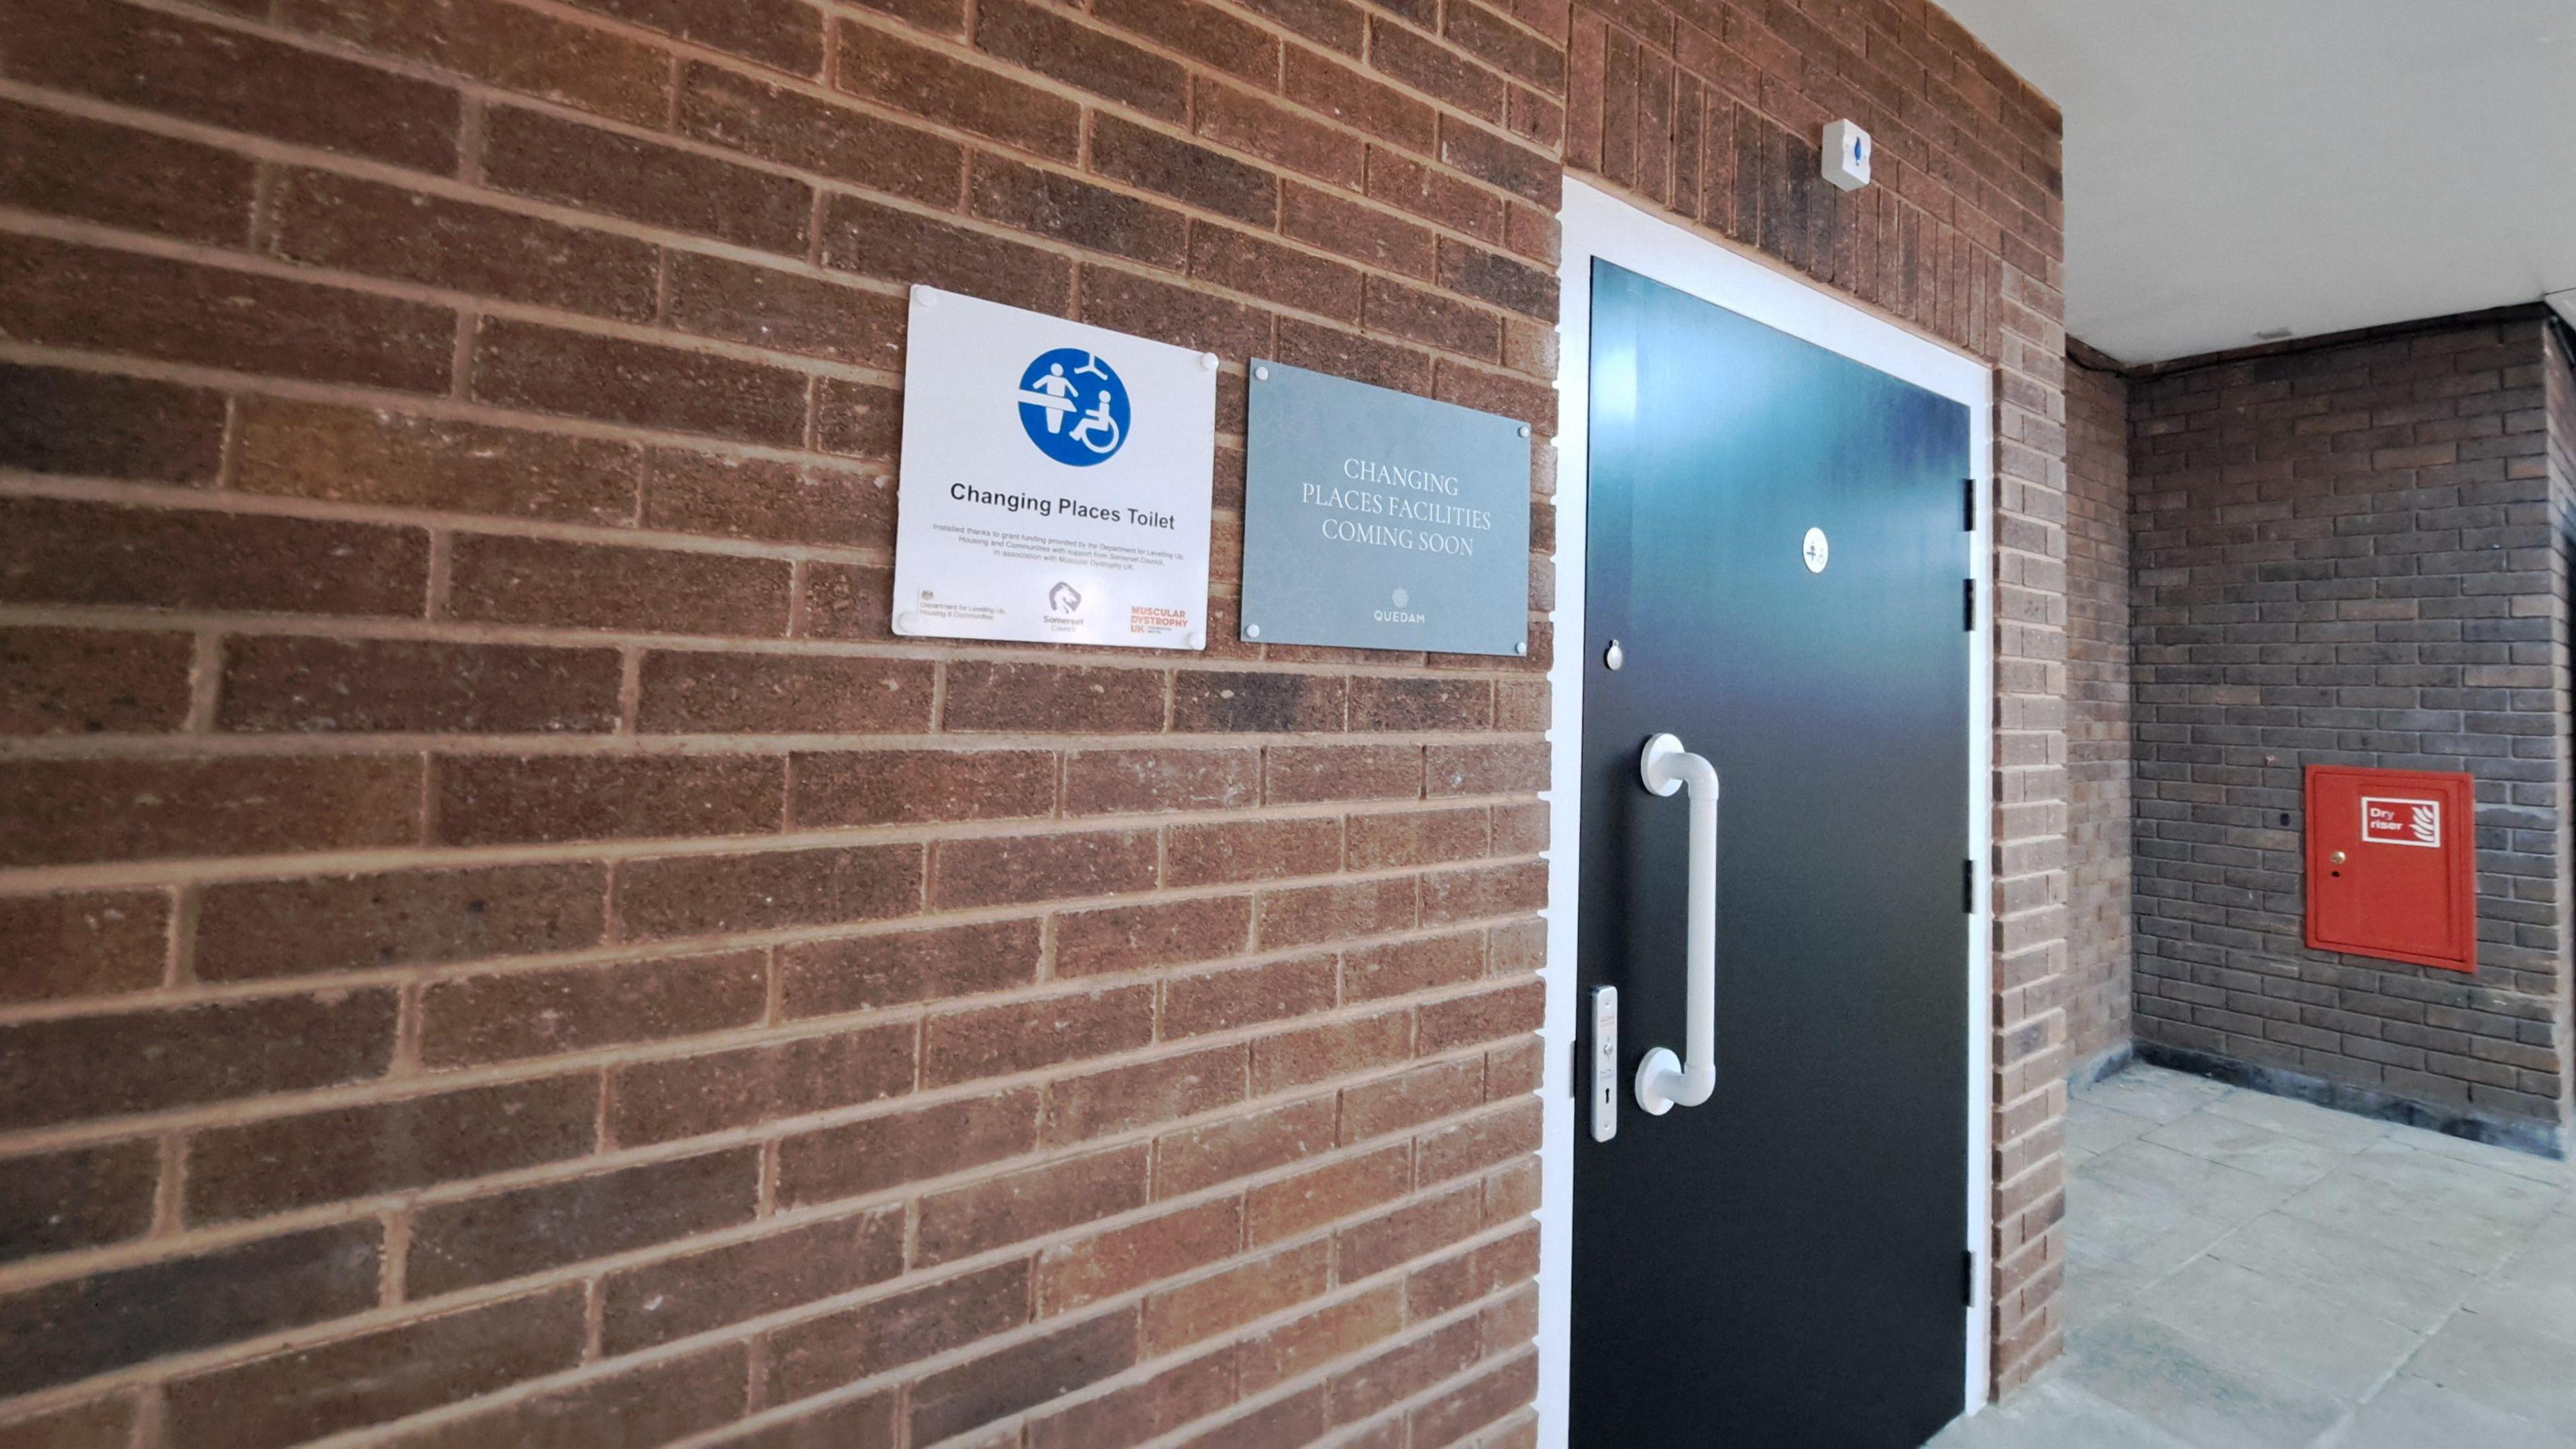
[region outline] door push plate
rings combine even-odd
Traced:
[[[1607,1143],[1617,1132],[1617,1108],[1620,1086],[1618,1034],[1618,995],[1616,986],[1601,986],[1593,994],[1591,1030],[1592,1045],[1589,1096],[1592,1140]]]

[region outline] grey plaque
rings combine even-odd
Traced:
[[[1259,642],[1503,655],[1525,653],[1528,639],[1530,444],[1527,427],[1512,419],[1256,358],[1250,382],[1241,620],[1242,638]]]

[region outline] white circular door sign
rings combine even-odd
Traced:
[[[1827,536],[1821,528],[1811,527],[1805,533],[1801,555],[1808,572],[1819,574],[1825,570],[1829,561],[1830,546]]]

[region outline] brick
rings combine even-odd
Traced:
[[[803,256],[814,193],[801,181],[519,107],[495,106],[486,114],[482,161],[487,183],[500,190],[760,250]]]
[[[577,948],[595,943],[602,936],[605,871],[594,863],[511,865],[215,884],[201,888],[192,965],[198,980],[250,980]]]
[[[1420,1010],[1418,1048],[1426,1053],[1495,1039],[1516,1033],[1536,1031],[1540,1023],[1542,999],[1538,982],[1528,981],[1428,1005]]]
[[[1346,132],[1320,123],[1304,112],[1251,93],[1201,78],[1194,86],[1194,125],[1198,134],[1222,146],[1250,154],[1295,172],[1346,188],[1358,187],[1364,175],[1365,143]],[[1127,5],[1165,4],[1172,0],[1111,0],[1108,11]],[[1283,224],[1293,205],[1291,199],[1306,189],[1291,185],[1283,199]],[[1267,85],[1269,71],[1256,79]]]
[[[0,499],[0,601],[240,612],[419,617],[426,601],[427,536],[418,530],[297,519],[136,508],[43,498]]]
[[[167,733],[183,725],[188,714],[193,641],[185,634],[0,626],[0,736]]]
[[[618,725],[621,666],[618,652],[407,640],[253,636],[233,639],[226,644],[217,725],[224,730],[246,732],[358,733],[363,732],[513,734],[606,733]]]
[[[1208,960],[1239,952],[1247,946],[1252,902],[1241,896],[1143,904],[1069,913],[1056,917],[1056,973],[1061,976],[1091,975]]]
[[[1270,173],[1221,153],[1103,112],[1093,113],[1089,162],[1094,173],[1150,190],[1198,208],[1260,227],[1276,223],[1278,184]]]
[[[1358,1001],[1412,994],[1479,979],[1485,971],[1484,935],[1480,930],[1362,948],[1348,953],[1345,968],[1345,991],[1349,1000]]]
[[[1245,359],[1269,350],[1272,332],[1268,315],[1253,307],[1191,289],[1105,268],[1087,267],[1083,271],[1080,308],[1083,320],[1195,350],[1215,352],[1222,357]],[[1228,385],[1220,378],[1221,401]]]
[[[922,1083],[934,1087],[1090,1058],[1144,1045],[1152,1036],[1152,993],[1149,987],[1134,986],[997,1006],[963,1009],[934,1014],[927,1023]]]
[[[963,660],[949,664],[942,724],[948,730],[1072,733],[1153,732],[1163,727],[1166,677],[1160,670],[1076,667]]]
[[[944,1001],[1035,982],[1043,937],[1038,920],[1025,919],[791,944],[781,949],[780,1010],[788,1018],[798,1018],[877,1009],[927,1000]]]
[[[446,393],[453,356],[454,314],[444,307],[362,293],[320,284],[18,235],[0,238],[0,326],[18,343],[130,354],[144,358],[300,379],[426,393]]]
[[[1036,1146],[1039,1089],[1024,1087],[884,1115],[783,1139],[779,1149],[778,1197],[787,1206],[805,1206],[960,1172],[1025,1153]]]
[[[177,1380],[165,1390],[170,1434],[181,1442],[217,1449],[243,1449],[292,1443],[304,1437],[391,1420],[573,1366],[580,1359],[583,1332],[582,1289],[568,1286],[391,1327]]]
[[[472,395],[481,401],[531,410],[782,447],[800,446],[805,432],[807,380],[802,374],[771,365],[490,317],[478,321],[474,344]]]
[[[192,1224],[241,1220],[336,1201],[387,1194],[579,1157],[594,1149],[599,1087],[597,1076],[583,1074],[496,1085],[204,1129],[191,1136],[185,1214]]]
[[[1400,1143],[1319,1166],[1255,1188],[1247,1196],[1247,1238],[1256,1244],[1280,1241],[1355,1215],[1401,1196],[1412,1186],[1411,1148]]]
[[[9,102],[0,104],[0,199],[17,208],[218,245],[238,245],[248,234],[254,167],[249,158],[194,143]]]
[[[1253,1091],[1257,1097],[1289,1087],[1325,1080],[1399,1062],[1411,1055],[1413,1026],[1410,1012],[1398,1009],[1303,1029],[1256,1041],[1253,1047]]]
[[[1371,146],[1368,157],[1365,193],[1370,199],[1394,206],[1411,216],[1423,218],[1490,242],[1500,242],[1505,234],[1506,203],[1494,195],[1443,170],[1384,148]],[[1427,237],[1422,242],[1419,265],[1395,269],[1428,280],[1436,267],[1436,245]]]
[[[1494,314],[1442,294],[1408,286],[1383,276],[1366,277],[1363,317],[1369,329],[1491,361],[1500,358],[1502,323]]]
[[[651,453],[641,516],[646,527],[719,536],[858,547],[889,547],[892,541],[894,496],[890,478],[864,471],[658,449]]]
[[[1252,804],[1258,795],[1259,757],[1253,750],[1139,750],[1082,751],[1068,755],[1065,766],[1068,815],[1139,813],[1243,807]],[[1191,883],[1174,876],[1169,884]]]
[[[825,452],[853,458],[893,460],[899,449],[901,434],[901,394],[892,388],[828,377],[818,383],[815,406],[815,445]]]
[[[1061,1146],[1144,1125],[1196,1115],[1243,1101],[1246,1053],[1242,1046],[1228,1046],[1056,1080],[1049,1085],[1047,1107],[1041,1122],[1041,1145]]]
[[[917,1444],[942,1440],[1046,1400],[1060,1397],[1124,1370],[1139,1360],[1137,1319],[1130,1309],[1091,1318],[929,1376],[912,1386],[909,1431]]]
[[[974,43],[984,52],[1166,121],[1182,121],[1188,108],[1188,73],[1181,64],[1064,17],[1064,12],[1018,0],[989,0],[975,8]]]
[[[1422,920],[1427,926],[1538,909],[1546,905],[1547,871],[1544,861],[1530,861],[1426,874],[1422,882]]]
[[[760,1149],[741,1147],[421,1208],[415,1212],[406,1267],[406,1296],[423,1297],[521,1276],[563,1264],[632,1251],[750,1221],[757,1209]]]
[[[12,944],[11,969],[0,975],[0,1002],[22,1002],[109,995],[150,989],[160,984],[166,968],[171,908],[167,895],[149,891],[100,891],[0,897],[0,939]]]
[[[1402,878],[1265,891],[1259,906],[1258,938],[1264,950],[1384,934],[1411,928],[1419,918],[1415,880]]]
[[[1242,1203],[1230,1197],[1185,1208],[1113,1230],[1041,1249],[1035,1260],[1035,1290],[1038,1316],[1053,1316],[1224,1260],[1238,1249],[1242,1231]]]
[[[278,18],[282,23],[378,52],[465,74],[498,87],[540,97],[637,124],[657,126],[667,113],[670,65],[665,54],[657,48],[617,34],[493,0],[457,0],[431,7],[410,6],[398,0],[288,0]]]
[[[1153,830],[1005,836],[997,838],[937,841],[932,847],[931,901],[934,908],[978,907],[1067,898],[1113,895],[1151,889],[1155,883],[1157,843]]]
[[[628,443],[278,398],[248,397],[240,403],[232,488],[250,494],[607,525],[627,523],[635,516],[639,450]]]
[[[1054,812],[1057,762],[1052,752],[1023,750],[883,750],[795,755],[790,814],[797,827],[1044,817]]]
[[[573,0],[584,8],[683,40],[750,59],[791,74],[810,77],[819,74],[822,65],[823,21],[815,8],[798,0],[748,0],[711,10],[688,0]]]
[[[485,1063],[675,1038],[757,1023],[766,1005],[767,969],[764,952],[746,951],[472,976],[429,983],[421,994],[421,1055],[426,1066],[439,1067]]]
[[[1146,1150],[1140,1145],[1066,1158],[982,1182],[927,1195],[921,1200],[914,1257],[917,1265],[932,1266],[1077,1225],[1140,1206],[1145,1200]]]
[[[646,654],[641,666],[637,726],[641,733],[917,733],[929,727],[934,667],[925,661],[843,657],[655,651]]]
[[[0,866],[27,866],[97,861],[263,854],[410,845],[417,837],[420,771],[416,759],[370,757],[293,759],[247,757],[167,760],[25,761],[0,763],[0,816],[22,824],[0,840]]]
[[[1355,814],[1345,818],[1346,864],[1348,869],[1365,870],[1444,863],[1484,856],[1492,843],[1489,812],[1482,806],[1462,809]]]
[[[450,89],[349,60],[283,44],[261,34],[132,6],[70,9],[33,0],[9,0],[0,7],[0,26],[19,41],[0,62],[0,72],[13,80],[297,144],[313,146],[440,174],[454,171],[461,101]]]
[[[1183,887],[1226,882],[1263,881],[1336,872],[1342,859],[1341,822],[1330,818],[1249,819],[1221,824],[1171,827],[1166,836],[1165,883]]]
[[[1489,681],[1366,676],[1352,680],[1350,727],[1354,730],[1483,730],[1492,725],[1492,687]],[[1542,789],[1546,784],[1544,744],[1502,746],[1430,745],[1431,793],[1483,793],[1507,789]],[[1463,764],[1484,764],[1499,751],[1512,751],[1511,762],[1524,768],[1506,785],[1470,773],[1465,777],[1486,785],[1483,791],[1470,791],[1457,777]],[[1537,760],[1535,784],[1516,783],[1529,775],[1523,757],[1533,755]]]
[[[1273,35],[1217,6],[1193,0],[1107,0],[1093,9],[1097,19],[1143,36],[1206,65],[1261,84],[1269,84],[1276,76],[1281,44]]]
[[[1283,78],[1283,92],[1291,100],[1370,135],[1426,155],[1432,151],[1436,133],[1435,112],[1430,105],[1406,95],[1381,80],[1350,69],[1314,53],[1292,47],[1287,52]]]
[[[1143,1329],[1147,1351],[1160,1354],[1196,1342],[1322,1294],[1331,1282],[1331,1244],[1317,1241],[1234,1266],[1209,1277],[1149,1295],[1143,1305]]]
[[[529,1397],[389,1441],[403,1449],[469,1449],[490,1444],[659,1443],[729,1424],[747,1412],[748,1352],[742,1344],[728,1344],[674,1360],[659,1360],[634,1369]]]
[[[940,207],[954,204],[964,163],[964,147],[936,135],[762,82],[732,70],[695,61],[682,62],[677,124],[681,134],[741,151],[749,156]]]
[[[691,253],[673,253],[668,280],[670,324],[680,331],[771,350],[875,367],[898,369],[903,307],[899,300],[835,281]]]
[[[451,561],[447,613],[465,621],[680,634],[778,636],[785,632],[791,568],[785,560],[577,543],[565,540],[469,536],[456,538]]]
[[[852,94],[1041,155],[1061,160],[1073,160],[1079,145],[1080,108],[1072,101],[1009,78],[1005,73],[907,42],[873,26],[846,19],[836,29],[839,64],[833,83]]]
[[[262,248],[280,259],[456,291],[642,323],[655,317],[658,250],[645,241],[572,227],[534,216],[327,172],[299,169],[282,172],[265,199]]]
[[[1537,1153],[1539,1146],[1540,1118],[1538,1102],[1525,1097],[1478,1118],[1449,1124],[1423,1134],[1416,1142],[1416,1168],[1419,1181],[1426,1184],[1504,1164],[1511,1159]]]
[[[664,858],[623,863],[617,872],[613,908],[627,936],[646,939],[881,919],[915,912],[921,905],[922,852],[914,845],[866,845],[732,855]]]
[[[117,1396],[44,1412],[0,1426],[0,1449],[128,1449],[139,1413],[136,1397]]]
[[[616,1271],[602,1277],[602,1347],[611,1356],[653,1346],[754,1317],[855,1290],[896,1277],[903,1265],[903,1207],[891,1204],[827,1221],[804,1224],[754,1239]]]
[[[1335,1098],[1329,1093],[1170,1132],[1158,1138],[1152,1195],[1159,1199],[1177,1196],[1276,1167],[1332,1149],[1337,1109]]]
[[[1294,33],[1355,57],[1362,52],[1366,12],[1344,0],[1246,0],[1246,8],[1279,24]]]
[[[1173,729],[1188,732],[1235,731],[1300,733],[1339,731],[1343,727],[1347,681],[1335,676],[1267,671],[1215,671],[1187,670],[1174,675]]]
[[[1459,171],[1520,196],[1552,214],[1559,206],[1561,170],[1556,162],[1544,153],[1522,146],[1486,130],[1445,116],[1441,123],[1439,160]]]
[[[1362,1278],[1426,1254],[1475,1232],[1480,1220],[1480,1195],[1474,1184],[1413,1203],[1370,1220],[1341,1227],[1335,1235],[1342,1273],[1346,1279]]]
[[[363,1311],[376,1304],[381,1264],[380,1230],[366,1221],[312,1229],[49,1283],[0,1295],[0,1325],[14,1349],[0,1364],[0,1394],[18,1395],[169,1355],[199,1350]]]
[[[1423,792],[1422,748],[1417,745],[1369,745],[1361,746],[1274,746],[1266,751],[1268,803],[1278,804],[1361,799],[1418,799]]]
[[[147,1138],[0,1159],[0,1263],[106,1245],[141,1236],[152,1226],[154,1192],[159,1175],[157,1145]]]
[[[1025,232],[1167,268],[1179,268],[1186,262],[1188,223],[1182,214],[1125,193],[995,155],[981,154],[974,159],[967,195],[967,207],[974,216]]]
[[[1548,848],[1550,841],[1550,817],[1548,804],[1542,801],[1499,805],[1492,808],[1492,852],[1500,856],[1540,852]]]
[[[1024,1259],[982,1269],[768,1332],[760,1340],[769,1358],[769,1396],[781,1402],[833,1388],[871,1374],[910,1363],[1019,1325],[1028,1320],[1029,1266]]]
[[[1489,120],[1502,120],[1507,99],[1504,80],[1454,48],[1378,16],[1371,18],[1369,55],[1372,68],[1436,99]]]
[[[1219,1349],[1126,1387],[1030,1420],[1027,1432],[1031,1449],[1097,1449],[1108,1444],[1139,1444],[1233,1403],[1236,1383],[1232,1353]]]
[[[1400,1331],[1404,1321],[1404,1294],[1393,1285],[1389,1285],[1323,1307],[1245,1340],[1238,1361],[1243,1387],[1248,1395],[1363,1351]]]
[[[904,21],[915,28],[950,36],[962,36],[965,26],[965,0],[864,0],[865,7]]]
[[[897,1389],[886,1389],[855,1399],[840,1400],[795,1415],[752,1432],[734,1437],[730,1442],[737,1449],[895,1449],[902,1431]]]
[[[435,840],[460,846],[614,838],[757,834],[778,830],[783,810],[783,767],[775,757],[695,755],[631,756],[475,756],[442,757],[434,763],[431,792]]]
[[[1406,1277],[1403,1290],[1409,1314],[1418,1320],[1443,1315],[1535,1276],[1539,1262],[1536,1230],[1526,1227],[1511,1237],[1457,1253],[1413,1270]]]
[[[1361,274],[1344,264],[1280,245],[1246,233],[1211,225],[1193,227],[1189,270],[1194,278],[1214,285],[1245,292],[1285,306],[1357,323],[1361,309]]]
[[[1428,396],[1431,359],[1416,349],[1377,340],[1342,329],[1311,324],[1296,318],[1282,318],[1279,327],[1279,360],[1312,371],[1320,371],[1399,391]]]
[[[682,1058],[638,1063],[614,1069],[610,1082],[609,1127],[619,1145],[632,1146],[667,1141],[878,1100],[912,1090],[916,1076],[914,1024],[902,1022]]]
[[[218,392],[170,383],[35,365],[0,364],[0,466],[26,471],[205,486],[215,481],[223,445],[225,401]]]
[[[800,635],[813,638],[886,640],[892,638],[890,623],[891,568],[868,565],[857,566],[812,562],[804,568],[805,596]]]
[[[1342,1090],[1341,1140],[1352,1142],[1412,1128],[1433,1120],[1473,1109],[1484,1097],[1483,1059],[1470,1059],[1433,1063],[1395,1076]]]
[[[897,282],[921,283],[1035,311],[1063,315],[1072,295],[1072,264],[1062,256],[938,219],[838,193],[826,197],[818,256],[823,265]]]
[[[1474,1431],[1508,1415],[1529,1403],[1537,1391],[1537,1357],[1527,1352],[1498,1367],[1487,1370],[1461,1386],[1411,1410],[1407,1417],[1412,1443],[1430,1449],[1458,1442]]]
[[[1338,959],[1328,953],[1167,979],[1163,985],[1162,1032],[1167,1037],[1177,1039],[1327,1011],[1337,1003]]]
[[[1320,1383],[1180,1441],[1180,1449],[1287,1449],[1320,1441],[1328,1429],[1325,1413],[1326,1385]],[[1369,1449],[1385,1449],[1380,1444]]]

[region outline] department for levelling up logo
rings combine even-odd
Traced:
[[[1025,368],[1017,393],[1019,416],[1028,438],[1048,457],[1067,466],[1088,467],[1108,460],[1124,446],[1132,423],[1127,388],[1114,369],[1095,354],[1076,348],[1057,348],[1041,354]]]

